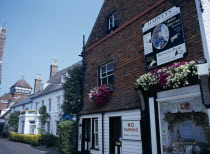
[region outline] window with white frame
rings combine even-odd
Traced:
[[[47,122],[47,133],[50,134],[50,122]]]
[[[35,109],[37,112],[38,106],[38,102],[35,102]]]
[[[58,127],[59,121],[56,121],[56,135],[59,135]]]
[[[103,85],[113,85],[114,83],[114,74],[113,76],[114,70],[114,63],[112,62],[109,63],[104,65],[100,67],[100,83],[98,84]]]
[[[108,18],[108,30],[110,31],[115,29],[116,28],[118,23],[117,24],[118,21],[117,12],[115,12],[110,16]]]
[[[44,100],[40,101],[42,102],[42,106],[44,106]]]
[[[66,73],[64,74],[62,74],[61,79],[61,83],[64,83],[67,76]]]
[[[22,125],[21,134],[24,134],[24,131],[25,121],[22,121]]]
[[[49,98],[49,112],[51,112],[51,104],[52,100],[53,99]]]
[[[56,108],[58,112],[60,111],[61,101],[61,96],[57,96],[57,107]]]
[[[98,119],[96,118],[94,119],[93,120],[93,139],[92,140],[93,144],[93,148],[99,148],[98,137]]]

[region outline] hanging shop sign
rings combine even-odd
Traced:
[[[144,52],[145,58],[145,63],[147,68],[150,69],[157,66],[173,61],[177,59],[183,58],[185,53],[186,53],[186,49],[183,31],[180,9],[180,8],[175,6],[170,9],[149,21],[144,24],[142,29],[143,33]]]
[[[122,121],[123,135],[123,139],[136,140],[141,140],[140,131],[140,121]]]

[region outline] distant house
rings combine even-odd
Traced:
[[[13,105],[14,101],[14,100],[11,94],[7,94],[3,95],[1,98],[0,96],[0,115],[3,114],[5,113],[3,112],[1,112],[1,111],[6,109],[10,106]]]
[[[40,108],[41,107],[45,105],[47,109],[47,112],[50,116],[44,127],[46,133],[49,133],[54,135],[58,135],[57,128],[57,126],[63,117],[66,119],[70,120],[73,118],[70,116],[62,116],[63,114],[62,109],[61,111],[61,106],[63,102],[63,92],[64,92],[62,84],[65,82],[65,76],[67,75],[67,71],[72,68],[76,65],[80,65],[80,62],[76,63],[76,64],[57,72],[58,68],[57,64],[54,60],[50,68],[50,79],[45,83],[41,83],[41,77],[38,75],[35,80],[34,89],[34,94],[22,101],[13,106],[13,111],[20,111],[20,109],[24,110],[26,111],[22,113],[19,118],[19,124],[18,133],[27,134],[38,134],[42,128],[41,124],[39,122],[39,118],[40,114],[38,112]],[[25,108],[22,107],[25,105]]]
[[[15,99],[20,101],[21,100],[25,98],[25,97],[30,95],[32,90],[32,88],[23,78],[19,80],[18,80],[14,85],[10,87],[10,93],[13,97]]]
[[[18,102],[19,102],[25,98],[27,98],[27,96],[31,95],[32,88],[31,87],[24,79],[19,79],[10,89],[10,93],[8,94],[6,94],[1,97],[0,98],[0,112],[1,110],[0,119],[0,134],[1,134],[4,128],[4,126],[8,124],[11,108],[14,105]],[[14,107],[13,108],[14,110]]]

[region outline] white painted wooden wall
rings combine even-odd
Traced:
[[[210,1],[208,0],[202,0],[202,3],[204,11],[203,14],[202,12],[204,25],[206,35],[207,43],[209,55],[210,55]]]
[[[36,110],[36,102],[38,102],[37,109],[38,111],[39,109],[42,105],[42,101],[44,100],[44,105],[45,105],[47,109],[47,113],[49,113],[50,117],[50,133],[54,135],[56,135],[57,125],[56,127],[56,122],[59,121],[60,121],[59,111],[61,111],[61,108],[57,108],[57,97],[61,97],[60,106],[62,105],[63,101],[63,90],[56,90],[58,91],[51,92],[42,96],[40,96],[36,98],[33,99],[32,109],[35,110]],[[49,111],[49,99],[51,99],[51,111]]]
[[[202,42],[204,53],[205,58],[206,58],[210,68],[210,17],[209,19],[210,15],[210,1],[208,0],[195,0],[196,6],[198,17],[199,24],[200,26],[200,30],[201,34]],[[203,12],[201,11],[201,7],[203,8]]]
[[[30,111],[32,108],[32,103],[28,103],[23,105],[17,106],[12,108],[12,112],[18,111],[19,112],[25,110],[27,107]],[[23,108],[24,106],[24,110]]]
[[[115,112],[109,112],[104,114],[104,152],[105,154],[109,154],[109,118],[112,117],[121,117],[121,120],[141,120],[140,113],[140,109],[134,109],[136,110],[131,110]],[[142,143],[141,141],[127,140],[123,140],[122,138],[122,154],[142,154]],[[99,130],[98,128],[99,134],[99,149],[101,150],[91,150],[90,152],[93,154],[102,154],[102,114],[88,114],[90,115],[86,115],[80,116],[80,120],[79,122],[82,126],[82,119],[85,118],[98,118],[98,124]],[[82,127],[79,127],[79,132],[78,138],[79,136],[78,150],[81,151]]]

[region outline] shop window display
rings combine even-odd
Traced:
[[[192,151],[197,149],[195,148],[201,144],[207,144],[204,128],[208,126],[208,117],[207,112],[205,108],[202,104],[201,98],[199,97],[192,97],[194,98],[189,98],[171,101],[161,102],[159,102],[160,127],[161,141],[161,145],[163,153],[164,154],[190,154],[194,152]]]

